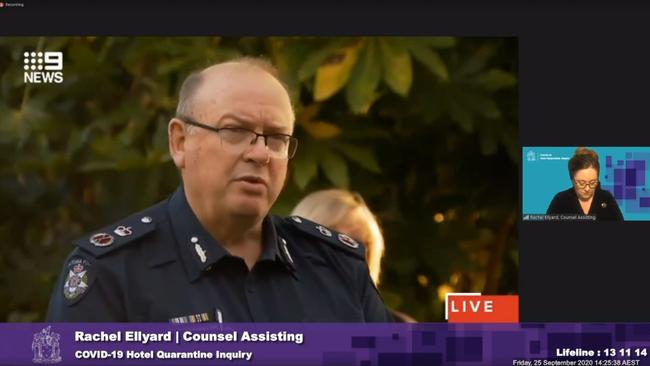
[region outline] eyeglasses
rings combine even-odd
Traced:
[[[241,127],[229,127],[217,128],[196,121],[189,117],[183,116],[178,118],[187,124],[215,132],[219,135],[222,143],[222,147],[230,152],[238,154],[244,153],[250,146],[256,144],[258,138],[262,137],[267,150],[272,158],[283,159],[291,159],[295,154],[298,144],[298,139],[290,135],[277,133],[273,134],[260,134],[247,128]]]
[[[594,189],[598,186],[599,182],[598,180],[595,180],[587,182],[582,180],[574,180],[575,183],[578,188],[584,188],[587,186],[588,186],[592,189]]]

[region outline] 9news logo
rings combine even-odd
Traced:
[[[24,83],[63,83],[63,52],[24,52],[23,57],[24,71]]]

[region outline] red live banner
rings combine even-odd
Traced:
[[[499,295],[483,296],[479,294],[471,294],[458,293],[454,294],[448,294],[446,301],[446,309],[447,319],[449,323],[515,323],[519,322],[518,296],[514,295]]]

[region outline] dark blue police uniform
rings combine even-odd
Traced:
[[[267,216],[263,222],[263,253],[250,271],[243,259],[231,255],[204,229],[191,209],[181,187],[167,200],[76,241],[76,247],[66,261],[50,302],[47,321],[92,322],[110,321],[119,322],[167,322],[182,323],[215,321],[222,322],[385,322],[392,321],[369,275],[363,246],[349,237],[302,218]]]

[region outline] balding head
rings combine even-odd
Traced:
[[[240,74],[248,74],[254,77],[259,77],[263,79],[274,80],[283,90],[286,95],[293,117],[293,108],[290,100],[287,86],[279,79],[279,72],[269,61],[263,58],[244,57],[213,65],[203,69],[192,72],[183,82],[179,94],[179,99],[176,110],[177,116],[191,116],[195,114],[197,107],[201,102],[200,98],[206,96],[200,94],[207,91],[203,90],[207,80],[209,80],[211,89],[207,92],[218,90],[220,84],[225,87],[228,83],[228,78]]]

